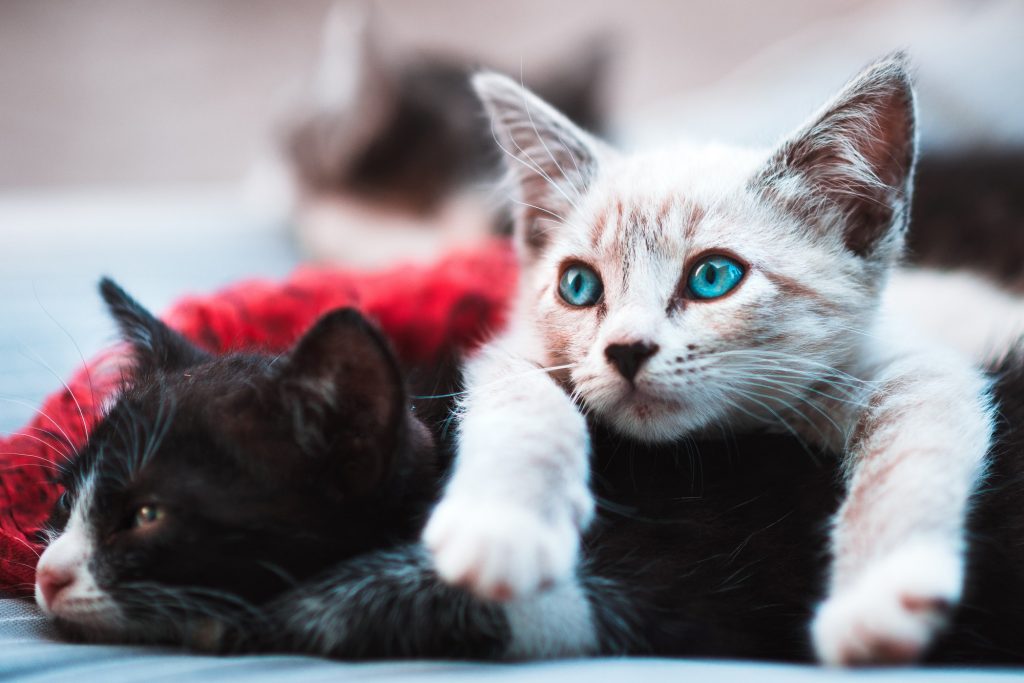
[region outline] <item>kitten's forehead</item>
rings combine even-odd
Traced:
[[[731,196],[736,189],[744,186],[766,162],[769,154],[767,149],[745,148],[716,144],[694,144],[683,142],[674,146],[616,158],[603,167],[595,187],[599,194],[613,191],[632,201],[640,202],[677,193],[684,194],[701,204],[714,205]]]
[[[752,215],[762,212],[748,186],[767,153],[717,146],[696,147],[683,145],[672,150],[615,159],[607,165],[580,201],[569,230],[563,232],[562,247],[553,257],[557,260],[572,256],[602,264],[602,275],[612,276],[615,270],[623,281],[636,269],[658,270],[660,259],[678,263],[684,256],[706,249],[759,252],[758,243],[763,236],[742,228],[750,226]]]

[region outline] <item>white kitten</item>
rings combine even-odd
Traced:
[[[593,505],[587,487],[588,442],[583,412],[635,438],[656,443],[690,434],[766,428],[786,431],[842,454],[848,494],[833,523],[831,586],[811,629],[821,659],[835,664],[912,660],[921,654],[961,593],[964,517],[991,439],[992,415],[986,380],[966,359],[882,322],[878,304],[904,243],[916,150],[913,94],[901,55],[870,66],[803,127],[772,151],[689,145],[642,155],[622,156],[580,130],[553,109],[503,76],[481,75],[474,81],[509,160],[519,199],[516,233],[523,273],[511,327],[470,362],[456,471],[423,536],[443,578],[499,600],[532,592],[569,574]]]

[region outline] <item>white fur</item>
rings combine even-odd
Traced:
[[[528,595],[571,574],[578,546],[578,531],[590,521],[593,505],[587,486],[588,437],[584,420],[566,394],[537,366],[507,353],[498,340],[485,353],[468,364],[467,379],[470,385],[460,437],[459,452],[474,454],[472,458],[461,458],[443,500],[433,513],[424,533],[424,541],[434,554],[438,573],[450,583],[467,585],[480,595],[489,598],[510,598]],[[505,336],[505,343],[514,347],[529,344],[512,330]],[[507,420],[511,410],[520,419]]]
[[[401,208],[337,193],[337,196],[307,197],[299,208],[297,236],[303,251],[320,259],[362,268],[379,268],[399,262],[433,262],[452,248],[489,237],[490,220],[488,207],[476,197],[466,194],[449,198],[430,216],[419,216]]]
[[[506,604],[505,611],[513,637],[505,656],[514,659],[528,659],[565,657],[577,657],[596,653],[598,648],[598,638],[590,604],[580,586],[574,581],[560,583],[540,595],[531,596]]]
[[[314,90],[316,103],[324,109],[344,109],[354,107],[366,77],[364,62],[368,59],[368,43],[371,39],[371,23],[370,8],[362,2],[345,0],[333,3],[325,20],[319,61]]]
[[[986,361],[1013,344],[1024,335],[1024,300],[1000,289],[977,275],[965,272],[941,272],[919,269],[901,269],[894,274],[882,300],[883,316],[891,320],[909,320],[930,337],[940,340],[978,361]]]
[[[690,145],[622,157],[577,129],[557,112],[507,79],[489,74],[475,80],[506,153],[520,209],[516,227],[522,266],[520,292],[509,330],[471,362],[455,473],[423,536],[443,577],[488,597],[518,597],[569,577],[578,542],[565,536],[589,520],[586,430],[579,406],[620,431],[644,441],[665,441],[700,432],[710,435],[757,426],[785,431],[844,455],[849,494],[834,523],[831,587],[816,635],[821,659],[834,662],[870,662],[898,652],[904,660],[918,656],[940,624],[941,614],[920,619],[915,639],[898,617],[873,622],[872,646],[864,657],[838,654],[859,651],[863,613],[853,607],[866,590],[885,615],[897,609],[907,570],[900,549],[928,542],[956,578],[962,573],[963,528],[968,499],[984,469],[993,424],[987,384],[967,358],[892,324],[878,313],[887,278],[902,250],[913,158],[913,101],[902,62],[898,58],[869,68],[776,152]],[[716,301],[677,301],[681,282],[700,253],[732,253],[747,263],[745,278],[735,292]],[[599,306],[574,308],[559,300],[557,284],[562,265],[577,260],[597,268],[605,289]],[[606,360],[609,344],[654,343],[659,349],[629,382]],[[959,590],[958,586],[924,584],[925,597],[955,603]],[[891,207],[891,220],[857,223],[877,206]],[[879,226],[865,237],[856,226]],[[549,377],[537,367],[561,367]]]
[[[818,610],[813,625],[813,635],[816,648],[823,661],[831,665],[846,665],[875,662],[900,662],[912,658],[928,644],[934,631],[945,623],[949,610],[959,599],[962,581],[963,565],[957,553],[951,553],[946,538],[932,542],[921,540],[901,548],[875,564],[845,593],[828,601]]]
[[[40,608],[48,615],[72,620],[79,623],[108,623],[119,615],[119,609],[105,592],[99,588],[89,568],[89,563],[93,555],[95,542],[86,522],[88,505],[93,487],[92,479],[83,484],[64,531],[48,545],[40,557],[37,567],[37,576],[51,570],[68,573],[74,577],[71,583],[60,592],[52,603],[47,602],[37,581],[35,591],[35,599]]]

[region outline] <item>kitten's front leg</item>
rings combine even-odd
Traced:
[[[505,600],[527,595],[567,577],[573,569],[579,545],[579,534],[592,517],[593,503],[587,484],[589,444],[585,420],[566,393],[539,365],[507,351],[518,346],[507,339],[490,346],[467,365],[468,392],[461,421],[457,456],[452,477],[422,536],[433,555],[437,572],[449,583],[466,586],[483,598]]]
[[[964,570],[964,527],[968,501],[983,470],[991,438],[993,414],[984,377],[954,355],[934,352],[888,363],[847,443],[847,495],[836,517],[833,532],[833,565],[829,596],[817,611],[812,630],[819,659],[837,665],[910,662],[922,656],[937,631],[943,627],[959,600]]]

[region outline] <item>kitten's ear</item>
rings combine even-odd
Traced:
[[[313,441],[332,454],[340,454],[344,459],[338,462],[340,484],[347,492],[359,495],[373,492],[386,480],[391,471],[398,446],[403,436],[407,418],[407,396],[402,374],[387,341],[360,313],[353,309],[342,309],[325,315],[302,338],[286,360],[279,376],[289,401],[294,401],[302,418],[303,439],[315,434]]]
[[[386,123],[397,102],[394,70],[379,48],[375,33],[373,6],[362,0],[340,0],[332,5],[325,20],[321,48],[309,100],[286,126],[281,143],[285,155],[302,181],[314,188],[334,190],[339,183],[345,184],[351,166]]]
[[[318,106],[325,110],[344,111],[355,111],[359,109],[363,99],[376,81],[387,71],[377,47],[375,12],[373,7],[363,0],[337,0],[330,8],[325,20],[318,63],[314,83],[314,95]]]
[[[603,144],[582,130],[545,102],[507,77],[493,73],[481,73],[472,78],[473,87],[486,108],[494,135],[506,158],[506,164],[517,192],[515,236],[526,254],[533,254],[544,247],[551,232],[565,223],[597,171],[600,157],[608,152]]]
[[[137,371],[145,372],[158,369],[168,370],[192,366],[207,360],[210,356],[157,318],[130,296],[110,278],[102,278],[99,287],[100,293],[119,328],[122,339],[131,346]]]
[[[912,174],[916,157],[915,109],[913,92],[905,55],[899,53],[870,66],[854,79],[803,128],[779,148],[756,181],[757,186],[798,214],[828,231],[840,231],[845,246],[857,255],[893,258],[899,253],[908,221]]]

